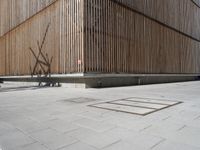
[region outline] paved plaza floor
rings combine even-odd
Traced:
[[[60,87],[41,88],[30,86],[19,86],[19,84],[5,83],[0,89],[0,150],[200,150],[200,81],[195,82],[191,82],[151,85],[96,89],[80,89]],[[126,99],[126,103],[135,105],[150,106],[145,103],[131,102],[134,98],[157,100],[163,101],[164,103],[169,101],[182,102],[176,105],[150,113],[146,115],[141,115],[106,109],[99,108],[90,106],[100,104],[106,104],[106,107],[111,106],[110,102],[116,101],[121,104]],[[129,110],[133,111],[143,112],[139,108],[140,107]],[[161,108],[159,104],[155,105],[150,103],[151,107]],[[125,105],[121,108],[115,106],[116,109],[128,109]]]

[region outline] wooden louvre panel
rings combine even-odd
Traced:
[[[13,28],[17,26],[24,21],[37,13],[43,9],[48,6],[56,0],[0,0],[0,36],[4,35],[5,33],[9,31]]]
[[[30,67],[35,65],[36,61],[34,57],[29,48],[31,47],[37,55],[39,52],[37,46],[37,40],[41,43],[47,27],[50,22],[50,26],[44,46],[44,54],[48,53],[48,56],[53,57],[53,61],[51,71],[55,74],[61,74],[83,72],[83,12],[83,0],[57,0],[56,2],[51,4],[40,12],[24,22],[17,27],[0,38],[0,75],[31,75]]]
[[[6,0],[0,1],[0,32],[2,35],[0,38],[0,75],[30,75],[30,66],[34,66],[36,61],[29,49],[31,47],[37,55],[38,51],[37,46],[37,41],[41,42],[45,32],[46,27],[50,22],[50,28],[44,46],[44,53],[53,57],[53,61],[51,71],[55,74],[80,73],[120,73],[143,74],[200,74],[200,45],[199,41],[200,37],[200,23],[199,14],[200,9],[190,0],[94,0]]]
[[[184,19],[189,18],[194,10],[191,2],[185,5],[183,1],[173,0],[177,7],[182,7],[187,8],[184,16],[182,16],[183,19],[179,19],[173,16],[168,17],[174,21],[169,21],[169,24],[176,22],[172,27],[161,23],[143,14],[128,8],[113,0],[106,1],[102,0],[87,0],[87,5],[85,6],[86,16],[86,25],[85,64],[85,72],[114,73],[154,74],[162,73],[173,74],[185,74],[192,73],[190,74],[200,73],[200,66],[198,57],[200,56],[200,44],[198,40],[189,35],[194,33],[192,32],[198,29],[197,25],[193,31],[193,28],[192,20],[189,20],[190,23]],[[156,7],[151,10],[156,9],[159,4],[162,8],[168,1],[161,3],[156,0],[150,0],[149,3],[140,1],[136,1],[145,8],[148,6]],[[171,13],[164,12],[161,7],[157,13],[160,18],[165,18]],[[188,29],[185,33],[176,29],[177,27],[181,30]],[[156,13],[153,12],[148,15],[154,16]],[[176,23],[180,26],[175,27]],[[197,14],[199,10],[195,9]],[[191,33],[186,33],[190,30]],[[130,3],[135,2],[131,0]],[[171,4],[172,0],[168,3]],[[188,6],[190,3],[191,7]]]
[[[199,31],[200,25],[200,19],[196,19],[200,17],[200,10],[199,5],[200,7],[200,1],[198,0],[112,0],[113,2],[117,2],[120,4],[139,12],[144,14],[147,16],[157,20],[158,21],[178,30],[196,39],[200,40],[200,29]]]

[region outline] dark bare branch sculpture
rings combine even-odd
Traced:
[[[51,77],[51,66],[53,59],[53,57],[49,58],[48,54],[46,52],[44,55],[43,48],[46,40],[47,34],[48,32],[50,27],[50,23],[49,23],[46,29],[41,45],[40,44],[38,40],[37,43],[37,47],[39,52],[37,55],[35,52],[31,47],[29,48],[34,57],[36,61],[36,62],[33,68],[33,70],[31,66],[30,65],[31,74],[32,78],[35,74],[36,75],[39,77],[42,77],[43,74],[45,78],[46,77]],[[39,72],[38,70],[39,67]]]

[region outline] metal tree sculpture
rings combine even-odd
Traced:
[[[47,53],[45,54],[43,53],[43,49],[46,39],[48,31],[49,31],[50,23],[49,23],[47,27],[41,44],[37,40],[37,45],[39,53],[38,54],[37,56],[35,52],[31,47],[29,48],[33,55],[36,60],[36,62],[33,69],[32,68],[30,65],[31,74],[32,78],[34,75],[38,75],[36,76],[41,77],[43,74],[46,77],[51,77],[51,66],[53,59],[53,58],[52,56],[49,60],[49,57]],[[40,68],[39,70],[38,72],[38,68]]]
[[[42,77],[43,74],[45,78],[46,77],[51,77],[51,66],[53,59],[53,57],[49,58],[48,54],[46,52],[44,55],[43,49],[46,39],[48,31],[49,31],[50,23],[49,23],[47,27],[41,44],[40,44],[38,40],[37,43],[38,52],[40,53],[36,54],[35,52],[31,47],[29,48],[34,57],[36,61],[36,62],[33,69],[32,68],[30,65],[31,76],[37,75],[37,77]],[[52,85],[53,87],[55,84],[50,81],[50,82],[45,85],[50,86]],[[39,86],[40,86],[42,82],[39,82]]]

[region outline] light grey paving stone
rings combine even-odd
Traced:
[[[15,132],[11,132],[7,134],[5,134],[1,136],[0,137],[0,146],[6,150],[14,149],[14,148],[26,145],[31,144],[35,142],[35,140],[34,140],[28,136],[23,134],[24,133],[17,131],[13,131]]]
[[[167,138],[172,135],[176,132],[178,132],[178,130],[184,127],[184,124],[177,123],[173,123],[165,121],[161,122],[154,124],[148,128],[140,132],[144,132],[143,133],[155,136],[164,137],[162,138]]]
[[[64,134],[60,134],[60,133],[54,130],[50,129],[45,129],[47,130],[38,131],[40,132],[31,133],[31,136],[36,140],[42,144],[43,144],[49,148],[50,149],[58,149],[63,147],[77,142],[77,140],[76,139]]]
[[[136,134],[132,136],[130,136],[124,139],[124,141],[128,143],[137,147],[141,147],[143,149],[150,149],[164,140],[165,140],[165,139],[158,137],[149,135],[147,134],[139,133],[137,134]]]
[[[74,131],[67,133],[67,135],[73,137],[77,139],[85,139],[83,138],[87,137],[91,135],[96,135],[100,133],[94,131],[94,130],[89,129],[80,127],[80,128]]]
[[[120,127],[131,130],[135,131],[139,131],[138,132],[144,129],[151,127],[153,123],[154,123],[156,122],[147,121],[143,119],[138,119],[134,117],[133,118],[135,119],[131,119],[131,118],[129,115],[130,119],[126,118],[127,119],[120,117],[114,117],[106,121],[114,124],[115,124]]]
[[[185,127],[181,130],[172,134],[168,137],[169,140],[179,143],[190,145],[198,147],[200,147],[200,141],[199,143],[200,135],[200,129],[192,127],[187,127],[187,126]]]
[[[107,147],[101,150],[149,150],[139,145],[135,145],[130,143],[128,143],[124,141],[120,141],[120,142],[114,144]]]
[[[116,104],[127,105],[131,106],[144,107],[154,109],[161,109],[167,107],[166,105],[155,104],[149,103],[143,103],[131,101],[123,100],[119,100],[117,101],[113,101],[109,103]]]
[[[142,98],[144,97],[139,98],[135,97],[137,98],[128,98],[128,100],[136,101],[141,102],[153,103],[157,104],[155,103],[159,104],[168,105],[173,105],[177,103],[179,102],[167,100],[162,99],[164,100],[157,99],[155,98],[156,99],[150,98]]]
[[[9,132],[13,132],[17,130],[16,128],[8,123],[0,121],[0,136],[6,134],[11,133]]]
[[[91,129],[97,132],[102,132],[107,131],[114,128],[115,127],[116,127],[115,125],[108,123],[106,123],[101,121],[97,121],[89,119],[85,119],[87,118],[79,120],[78,120],[74,122],[75,124],[81,127]]]
[[[119,127],[117,127],[108,131],[105,131],[104,134],[108,136],[113,137],[111,136],[121,139],[119,140],[123,140],[124,139],[138,134],[139,133],[132,130],[127,129]]]
[[[109,111],[108,113],[104,114],[104,117],[107,117],[107,121],[106,119],[107,123],[110,119],[122,119],[127,121],[131,121],[134,122],[143,118],[144,118],[144,116],[131,114],[129,113],[124,113],[113,111]]]
[[[74,106],[67,108],[66,106],[66,110],[65,108],[64,113],[66,113],[66,115],[72,115],[77,116],[78,114],[86,112],[88,108],[87,109],[87,105],[83,104],[81,105],[75,104]]]
[[[105,147],[113,144],[121,140],[113,136],[108,136],[103,133],[99,133],[92,130],[87,129],[83,128],[82,128],[80,129],[79,129],[70,133],[71,134],[67,134],[75,138],[80,140],[82,142],[94,147],[98,149],[101,149]]]
[[[78,120],[83,119],[83,117],[75,115],[76,114],[68,114],[68,112],[64,113],[58,115],[54,115],[56,119],[59,119],[64,121],[71,122]]]
[[[16,120],[19,118],[21,118],[21,116],[20,115],[16,113],[16,114],[13,112],[9,112],[7,108],[7,111],[3,112],[0,113],[1,115],[0,116],[0,120],[6,122],[8,122]]]
[[[190,122],[187,122],[186,125],[189,126],[194,127],[200,129],[200,119],[197,119]]]
[[[48,127],[46,126],[45,126],[38,122],[30,119],[28,118],[21,118],[11,121],[12,125],[16,127],[18,129],[24,132],[29,133],[34,132],[45,129]]]
[[[69,132],[75,130],[79,128],[76,124],[65,121],[58,119],[54,119],[56,120],[51,120],[43,123],[43,125],[44,125],[53,129],[59,132],[64,133]]]
[[[36,133],[35,132],[43,134],[44,129],[37,127],[37,123],[42,123],[46,129],[51,126],[51,130],[55,131],[58,136],[54,136],[49,134],[45,134],[47,138],[45,137],[46,143],[53,143],[48,145],[52,149],[64,145],[64,148],[74,145],[78,142],[83,143],[92,147],[101,148],[126,149],[130,149],[134,148],[140,150],[147,149],[153,145],[155,148],[163,143],[156,139],[157,137],[166,138],[166,141],[171,141],[166,147],[172,150],[172,146],[183,149],[184,145],[189,149],[199,147],[199,121],[200,111],[199,107],[200,105],[199,96],[200,82],[188,82],[190,83],[166,84],[113,88],[99,89],[82,89],[60,88],[51,88],[4,93],[0,93],[0,121],[10,125],[0,125],[1,131],[3,133],[1,137],[13,132],[12,130],[13,126],[18,125],[18,129],[29,134]],[[183,103],[146,116],[142,116],[125,113],[121,113],[87,106],[86,104],[70,105],[58,102],[58,100],[71,98],[72,97],[90,97],[96,99],[105,99],[98,102],[111,101],[121,99],[125,99],[129,97],[148,97],[154,99],[166,99],[179,101],[183,101]],[[65,127],[60,126],[53,123],[49,127],[47,121],[58,119],[71,123],[72,122],[81,120],[86,118],[95,121],[116,126],[114,129],[103,130],[108,127],[99,128],[99,127],[86,128],[85,123],[81,122],[82,128],[75,130],[64,135],[64,139],[62,134],[65,130]],[[17,138],[16,141],[20,144],[15,144],[15,142],[9,142],[9,150],[13,150],[10,143],[16,145],[15,149],[30,145],[29,142],[23,142],[23,138]],[[73,135],[77,142],[68,145],[69,142],[61,141]],[[179,125],[182,126],[179,131],[175,132]],[[165,146],[161,146],[161,150],[165,148]],[[136,133],[144,135],[141,137]],[[32,121],[25,119],[27,118],[31,119]],[[48,139],[57,139],[51,141]],[[11,139],[10,135],[7,139]],[[58,137],[62,137],[62,139],[56,138]]]
[[[80,142],[76,143],[73,144],[68,146],[61,149],[59,150],[98,150],[94,147],[90,146],[87,144]]]
[[[189,125],[196,127],[200,127],[200,123],[199,125],[196,119],[195,121],[196,117],[200,114],[199,113],[192,111],[192,107],[190,111],[186,111],[185,109],[179,113],[174,114],[171,118],[168,119],[168,121],[176,123],[177,122],[182,123],[186,125],[191,126]]]
[[[105,115],[107,114],[111,111],[107,110],[105,111],[101,111],[104,109],[97,109],[92,107],[88,107],[89,109],[89,110],[83,113],[78,114],[79,117],[80,115],[80,117],[89,119],[97,121],[105,121],[111,118],[110,117],[109,115]]]
[[[35,121],[40,123],[55,119],[56,119],[55,116],[51,115],[50,116],[50,112],[44,112],[44,111],[41,107],[41,110],[37,110],[37,111],[29,115],[30,118]]]
[[[31,144],[20,147],[15,148],[12,150],[50,150],[48,148],[41,144],[37,142],[32,144]]]
[[[188,145],[181,143],[177,143],[166,140],[166,141],[163,142],[153,148],[152,150],[200,150],[200,147],[196,147],[194,146]]]
[[[103,103],[99,104],[96,104],[91,106],[103,109],[106,109],[114,111],[119,111],[129,113],[137,114],[142,115],[146,115],[144,114],[150,113],[154,111],[154,109],[142,108],[129,106],[119,105],[108,103]]]
[[[97,110],[96,108],[92,107],[87,107],[87,111],[85,112],[91,112],[97,114],[105,114],[110,112],[111,111],[103,109],[99,109]],[[93,103],[94,104],[97,102]]]

